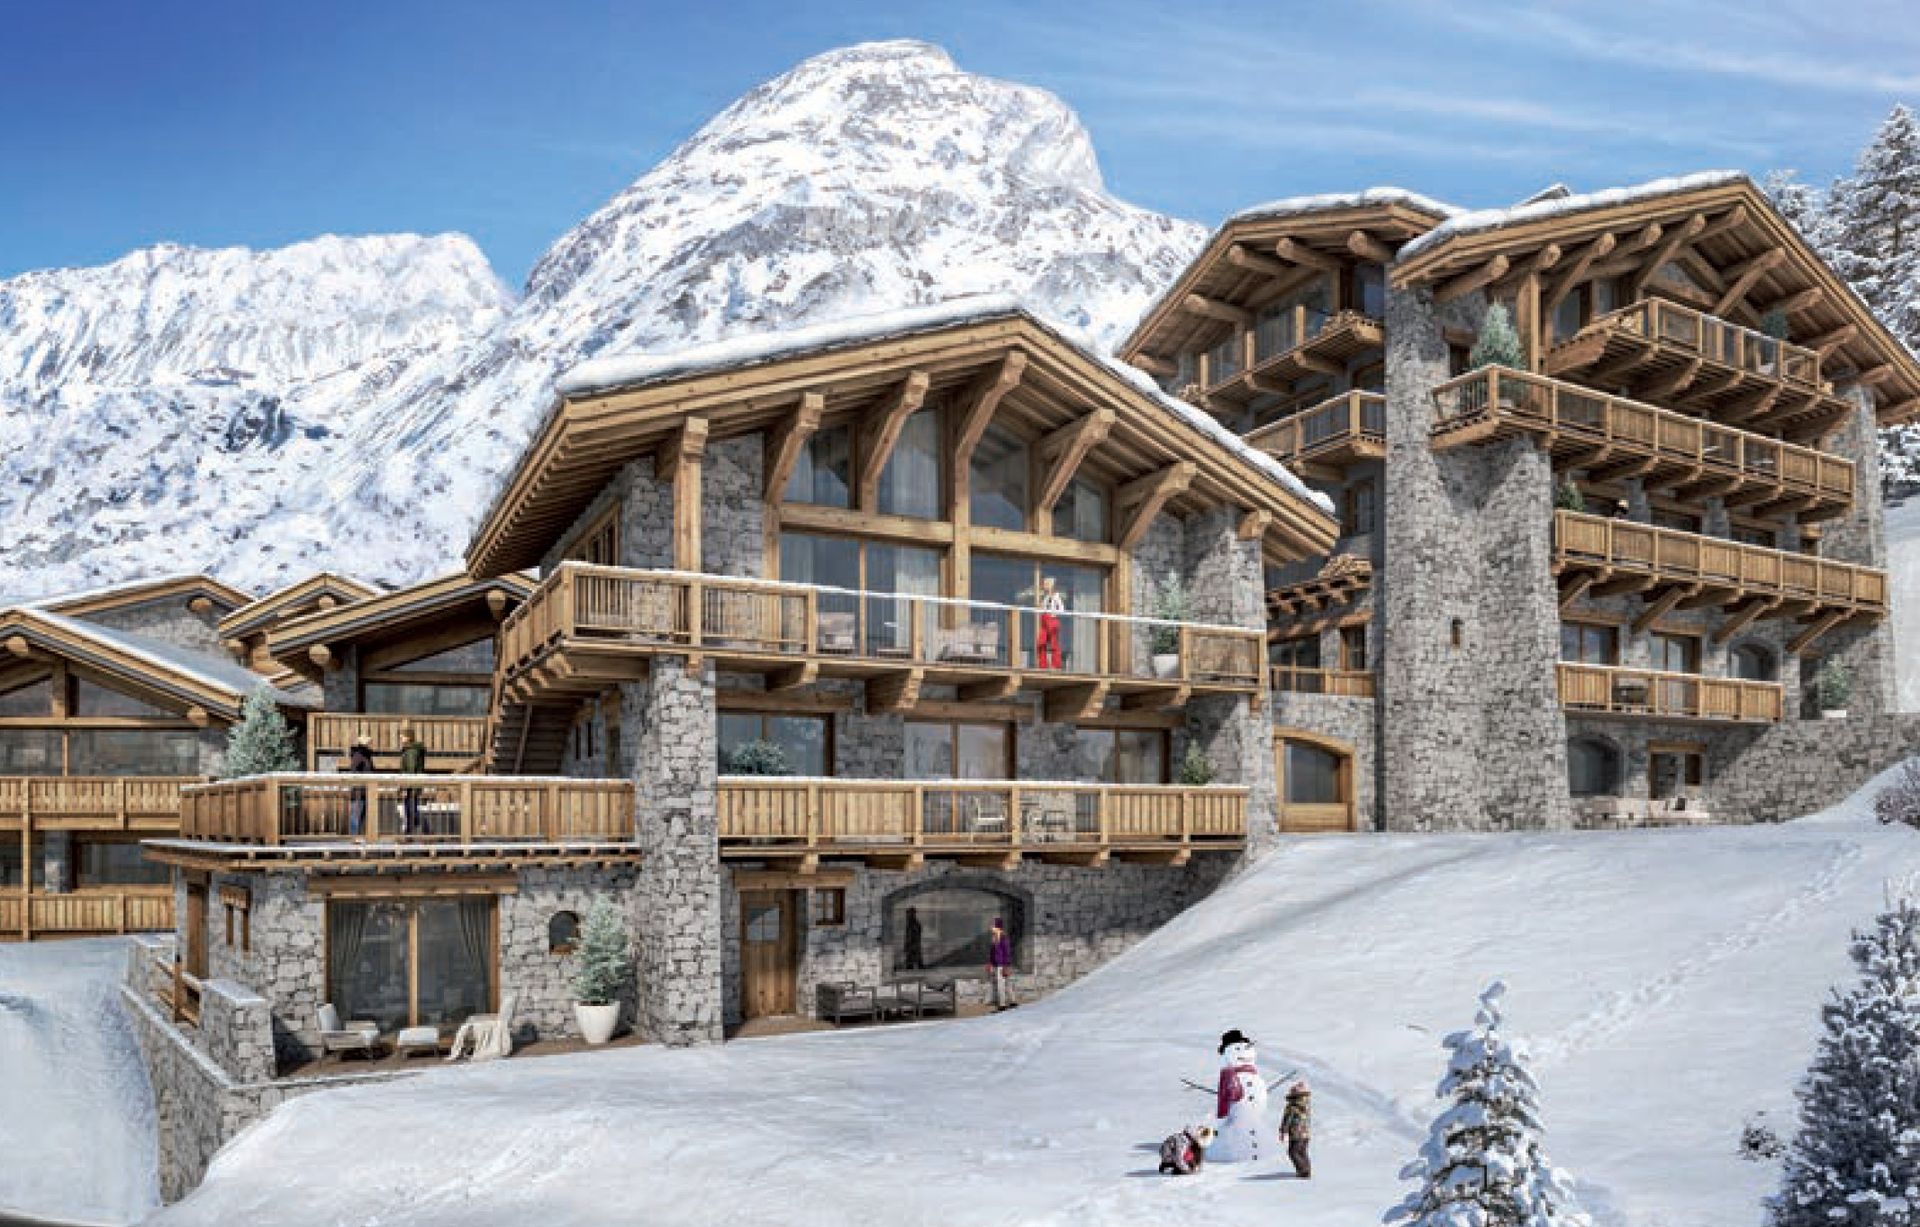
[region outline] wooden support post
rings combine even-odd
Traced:
[[[763,497],[769,504],[784,501],[784,493],[800,456],[817,430],[824,407],[825,395],[817,391],[804,392],[792,415],[781,425],[770,441],[764,474]]]
[[[673,565],[676,570],[695,573],[701,570],[702,529],[702,470],[710,423],[703,417],[687,418],[670,441],[664,445],[656,462],[656,473],[659,479],[673,484]]]
[[[1116,544],[1121,551],[1130,552],[1138,545],[1155,518],[1170,500],[1186,490],[1197,472],[1197,465],[1191,460],[1183,460],[1122,486],[1115,497],[1115,509],[1122,521]]]
[[[925,372],[915,371],[910,374],[864,425],[861,434],[856,508],[870,512],[877,511],[877,491],[879,479],[908,418],[921,407],[930,384],[930,378]]]

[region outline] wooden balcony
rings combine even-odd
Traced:
[[[1851,460],[1545,377],[1489,366],[1454,379],[1433,390],[1437,416],[1431,431],[1436,450],[1464,446],[1490,438],[1526,435],[1550,447],[1557,467],[1585,469],[1596,481],[1640,476],[1650,489],[1688,501],[1718,495],[1731,507],[1757,515],[1792,514],[1807,522],[1842,514],[1853,502],[1856,474]]]
[[[1562,662],[1557,665],[1559,696],[1569,714],[1645,717],[1682,721],[1769,723],[1781,721],[1784,714],[1784,687],[1779,683]]]
[[[1304,668],[1287,665],[1272,665],[1271,670],[1271,689],[1276,692],[1370,698],[1376,694],[1375,674],[1369,670]]]
[[[1385,330],[1381,321],[1352,310],[1329,313],[1297,305],[1290,311],[1258,320],[1198,357],[1193,376],[1206,401],[1216,398],[1245,402],[1264,394],[1283,392],[1296,380],[1314,375],[1342,375],[1350,361],[1384,346]]]
[[[179,839],[148,843],[149,856],[167,863],[230,868],[239,863],[269,866],[293,866],[350,861],[569,861],[635,858],[633,785],[630,781],[543,777],[287,773],[202,784],[183,790]]]
[[[722,857],[800,861],[804,870],[826,857],[857,857],[876,865],[911,869],[930,857],[1005,868],[1025,858],[1091,866],[1117,860],[1183,865],[1195,851],[1234,851],[1244,846],[1248,789],[1237,787],[1192,787],[1011,781],[911,781],[721,777],[718,794]]]
[[[0,940],[32,940],[59,937],[108,935],[171,930],[174,925],[174,894],[171,886],[140,886],[136,887],[90,887],[59,894],[13,890],[0,894]]]
[[[1757,618],[1814,617],[1832,613],[1865,619],[1886,616],[1889,597],[1886,571],[1629,521],[1610,519],[1563,510],[1555,513],[1555,570],[1561,577],[1562,608],[1584,593],[1606,596],[1630,591],[1644,597],[1653,613],[1643,619],[1649,623],[1669,609],[1723,608],[1733,616],[1735,632]],[[1716,638],[1731,637],[1724,626]]]
[[[334,756],[346,757],[356,737],[367,736],[377,763],[384,767],[397,765],[402,728],[413,728],[426,749],[428,770],[460,771],[475,763],[485,752],[486,719],[482,717],[461,717],[358,713],[313,713],[307,720],[307,750],[309,771],[319,766],[322,759]]]
[[[1261,427],[1244,436],[1245,441],[1308,476],[1336,480],[1344,466],[1362,460],[1377,460],[1385,457],[1386,397],[1376,392],[1352,390]]]
[[[203,782],[206,777],[99,776],[0,776],[0,830],[19,831],[23,826],[36,830],[172,832],[178,827],[182,787]]]
[[[1029,608],[896,593],[863,593],[817,586],[565,563],[505,622],[501,632],[502,695],[507,702],[526,703],[553,691],[586,693],[643,675],[650,657],[666,654],[711,658],[727,669],[763,673],[772,689],[803,685],[821,676],[866,679],[870,710],[909,710],[925,682],[959,686],[963,697],[1006,697],[1023,688],[1046,693],[1049,720],[1095,714],[1110,695],[1139,706],[1173,705],[1198,692],[1258,693],[1263,684],[1264,630],[1087,613],[1062,613],[1060,633],[1066,657],[1061,668],[1039,669],[1032,649],[1039,613]],[[1155,671],[1151,640],[1155,629],[1171,630],[1178,653],[1168,674]]]
[[[1822,381],[1819,352],[1771,337],[1687,307],[1659,299],[1647,299],[1596,319],[1572,338],[1553,347],[1545,356],[1545,372],[1603,386],[1630,387],[1636,396],[1702,414],[1727,423],[1780,432],[1793,438],[1814,438],[1839,424],[1851,407]]]

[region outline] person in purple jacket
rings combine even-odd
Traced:
[[[992,1004],[996,1010],[1014,1008],[1019,1004],[1015,997],[1011,977],[1013,959],[1011,942],[1001,917],[995,917],[991,928],[988,961],[988,969],[992,990]]]

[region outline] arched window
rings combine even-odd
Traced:
[[[550,919],[548,927],[549,947],[552,953],[563,954],[572,952],[578,942],[580,925],[579,917],[573,911],[561,911],[554,914]]]
[[[980,887],[937,883],[898,890],[887,898],[884,909],[885,944],[894,974],[976,971],[987,966],[991,926],[996,918],[1003,920],[1013,948],[1016,968],[1027,967],[1026,907],[1016,896]]]
[[[1286,745],[1285,780],[1286,804],[1344,804],[1343,770],[1344,757],[1326,748],[1299,741],[1288,741]]]
[[[1575,737],[1568,742],[1569,791],[1574,797],[1618,796],[1621,788],[1620,753],[1612,743],[1596,737]]]
[[[1744,642],[1729,653],[1729,669],[1732,676],[1738,679],[1760,681],[1777,681],[1777,659],[1772,651],[1762,645]]]
[[[1305,731],[1276,733],[1277,766],[1280,786],[1279,830],[1295,833],[1354,830],[1355,816],[1352,747]]]

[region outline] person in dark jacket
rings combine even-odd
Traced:
[[[1013,956],[1010,938],[1001,917],[996,917],[990,931],[988,971],[992,992],[992,1004],[996,1010],[1018,1006],[1011,979]]]
[[[400,733],[402,746],[399,757],[399,772],[404,775],[418,775],[426,773],[426,749],[411,726],[403,727]],[[421,789],[405,788],[401,795],[403,835],[426,834],[420,811]]]
[[[371,773],[376,769],[368,736],[362,735],[355,739],[349,753],[347,770],[352,773]],[[363,834],[367,805],[367,797],[365,788],[353,788],[350,795],[348,822],[348,835],[357,839]]]
[[[1287,1143],[1288,1155],[1297,1177],[1303,1179],[1311,1179],[1311,1162],[1308,1148],[1311,1134],[1311,1112],[1310,1089],[1304,1079],[1294,1083],[1287,1093],[1279,1134],[1281,1140]]]

